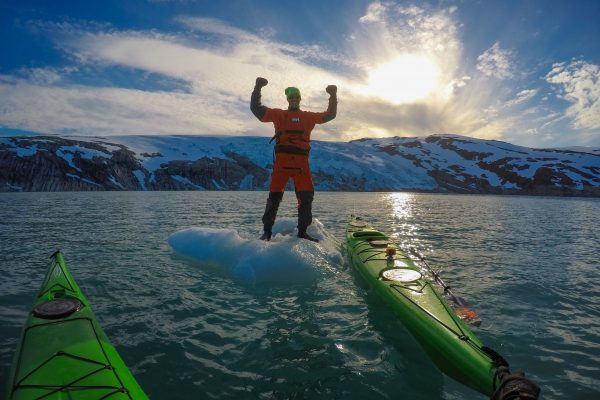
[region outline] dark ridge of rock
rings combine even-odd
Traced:
[[[347,143],[330,142],[319,148],[319,141],[313,146],[320,151],[311,154],[311,168],[317,190],[350,191],[389,191],[408,190],[438,192],[578,196],[600,196],[600,156],[594,152],[542,149],[529,149],[503,142],[468,138],[455,135],[433,135],[423,138],[398,137],[381,139],[360,139]],[[0,138],[0,191],[92,191],[115,190],[267,190],[272,166],[263,146],[255,147],[256,139],[193,137],[183,143],[180,136],[174,142],[163,136],[154,142],[148,137],[144,138],[142,150],[126,147],[136,141],[92,138],[88,139],[50,136],[27,137]],[[165,161],[156,168],[156,157]],[[293,190],[291,182],[287,189]]]

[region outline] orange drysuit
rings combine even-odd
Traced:
[[[294,110],[270,109],[260,104],[260,87],[256,86],[252,94],[251,101],[251,109],[255,116],[262,122],[273,122],[275,129],[275,157],[266,209],[263,218],[264,230],[269,238],[288,179],[293,178],[298,205],[298,232],[306,233],[306,229],[312,222],[312,203],[314,195],[314,189],[313,180],[309,165],[310,139],[312,131],[316,124],[322,124],[335,118],[337,110],[337,99],[335,95],[330,97],[327,111],[318,113],[303,111],[299,109]]]
[[[293,178],[296,192],[305,191],[314,191],[313,181],[308,160],[310,148],[310,136],[315,125],[323,123],[328,112],[315,113],[298,110],[294,111],[267,108],[261,122],[273,122],[276,131],[275,160],[270,187],[270,192],[283,192],[289,178]]]

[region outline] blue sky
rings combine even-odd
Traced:
[[[445,1],[416,2],[394,1],[195,1],[191,0],[57,1],[2,0],[0,10],[0,135],[36,133],[84,136],[146,134],[272,135],[272,127],[257,121],[249,110],[249,98],[257,75],[270,79],[263,91],[263,103],[269,107],[285,108],[284,87],[300,86],[304,110],[321,111],[327,107],[326,85],[337,84],[339,101],[338,119],[315,129],[313,139],[345,141],[362,137],[410,136],[449,133],[500,140],[533,147],[600,146],[600,1]]]

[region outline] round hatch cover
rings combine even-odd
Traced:
[[[422,276],[420,272],[410,269],[393,268],[386,270],[382,273],[383,278],[387,280],[402,282],[410,282],[415,281],[421,278]]]
[[[77,298],[65,297],[63,298],[59,298],[37,305],[33,310],[33,315],[39,318],[48,319],[58,319],[63,318],[81,309],[83,305]]]

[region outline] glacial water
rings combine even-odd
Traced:
[[[483,342],[501,353],[515,369],[523,370],[542,387],[543,399],[600,399],[600,199],[442,195],[402,193],[316,193],[312,233],[323,239],[318,245],[281,234],[274,243],[258,243],[266,192],[148,192],[72,193],[8,193],[0,194],[0,380],[3,392],[21,329],[47,267],[50,254],[61,248],[74,276],[90,302],[102,326],[151,399],[481,399],[486,398],[442,375],[409,333],[344,260],[339,247],[350,212],[362,215],[378,228],[427,255],[431,264],[440,269],[445,280],[476,309],[484,323],[474,330]],[[276,228],[284,234],[293,229],[296,212],[293,193],[286,193]]]

